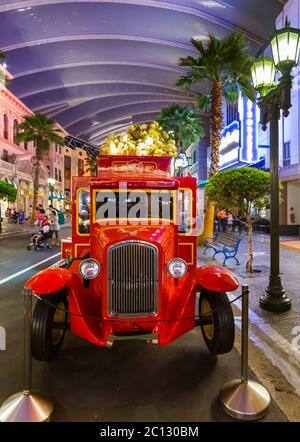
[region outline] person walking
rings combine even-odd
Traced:
[[[226,211],[223,207],[222,209],[218,211],[217,216],[219,220],[219,228],[221,232],[226,232],[227,218]]]
[[[50,229],[52,233],[52,245],[58,246],[60,245],[59,240],[59,234],[60,226],[58,220],[58,215],[56,211],[54,210],[53,210],[50,216],[50,220],[49,218],[50,224]]]
[[[231,213],[229,212],[228,211],[227,218],[227,231],[232,232],[233,230],[233,217]]]
[[[25,214],[24,210],[21,210],[19,214],[19,224],[22,225],[24,224],[25,218]]]
[[[53,211],[55,211],[57,215],[58,213],[57,209],[54,208],[53,205],[50,204],[46,210],[46,214],[48,217],[49,219],[51,216]]]
[[[45,211],[42,205],[43,204],[39,204],[39,207],[38,207],[41,214],[45,214]]]

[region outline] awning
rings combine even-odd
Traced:
[[[54,192],[50,192],[50,198],[54,199],[58,199],[58,194],[57,193],[53,191]]]
[[[17,190],[17,185],[13,179],[5,178],[4,178],[1,180],[8,182],[6,183],[13,185]]]
[[[200,188],[204,188],[208,182],[208,180],[199,180],[197,184],[197,187]]]

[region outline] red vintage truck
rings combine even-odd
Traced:
[[[129,339],[142,339],[154,344],[165,345],[199,325],[209,351],[215,354],[227,353],[232,349],[234,341],[234,322],[232,310],[226,292],[235,290],[239,284],[229,271],[217,266],[197,266],[196,205],[196,179],[191,177],[171,177],[171,157],[156,157],[100,156],[97,177],[73,177],[72,238],[62,241],[62,259],[57,264],[38,273],[25,283],[38,297],[33,314],[32,325],[32,356],[39,360],[50,360],[58,354],[67,330],[99,346],[111,346],[116,340]]]

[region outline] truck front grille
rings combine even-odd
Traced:
[[[108,257],[108,271],[109,279],[108,283],[109,313],[113,316],[149,316],[157,312],[158,282],[158,255],[157,248],[149,243],[134,240],[120,243],[109,248]]]

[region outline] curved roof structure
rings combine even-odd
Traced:
[[[48,113],[72,134],[97,145],[109,131],[121,131],[132,122],[142,122],[152,120],[160,109],[172,103],[190,103],[193,98],[174,85],[183,70],[177,65],[178,57],[194,54],[190,39],[194,35],[204,40],[209,32],[221,38],[234,29],[240,29],[248,36],[250,52],[255,53],[264,42],[274,25],[275,19],[282,9],[284,0],[264,0],[263,7],[261,0],[88,0],[0,0],[0,48],[7,54],[7,67],[15,78],[9,88],[34,111]]]

